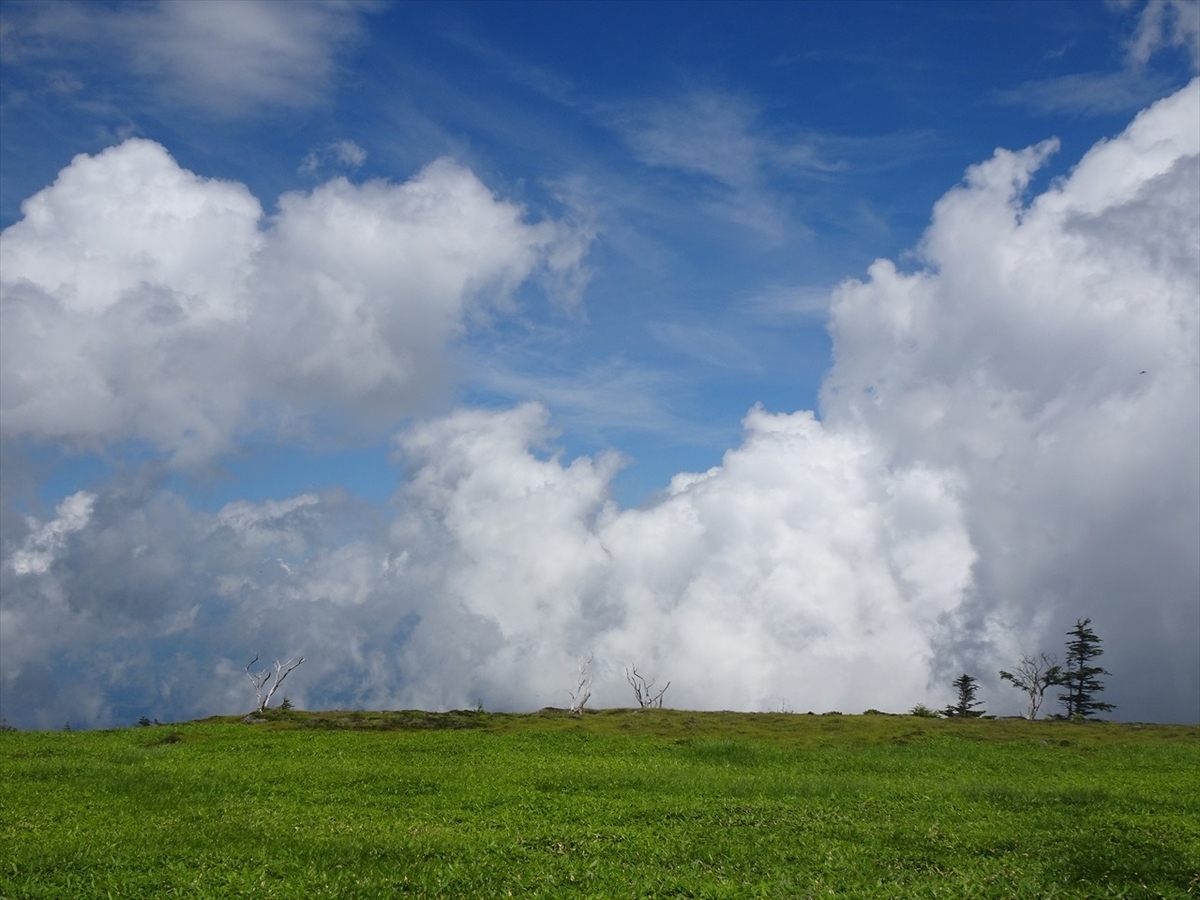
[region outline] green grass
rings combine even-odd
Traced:
[[[5,898],[272,897],[590,897],[1147,898],[1200,896],[1200,728],[1006,720],[955,722],[900,716],[819,716],[614,710],[589,713],[581,720],[550,712],[523,716],[479,713],[273,713],[266,724],[243,724],[236,718],[104,732],[0,733],[0,896]]]

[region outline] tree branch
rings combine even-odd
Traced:
[[[290,659],[285,663],[280,663],[277,659],[274,663],[274,671],[266,669],[258,673],[253,673],[249,670],[260,658],[256,656],[246,667],[246,673],[256,691],[256,711],[261,713],[266,710],[272,697],[288,674],[305,661],[304,656],[294,662]],[[264,687],[270,682],[274,680],[264,698],[263,691]]]
[[[670,685],[669,681],[662,689],[655,694],[650,691],[655,683],[654,679],[647,680],[637,669],[635,664],[631,671],[626,668],[626,676],[628,682],[634,690],[636,701],[641,709],[663,707],[663,696]]]
[[[569,693],[572,701],[570,711],[573,716],[581,717],[585,705],[591,696],[590,688],[592,680],[588,670],[594,659],[594,654],[590,654],[586,660],[582,660],[578,667],[578,683],[575,691]]]

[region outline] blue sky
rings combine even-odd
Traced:
[[[294,97],[275,85],[188,83],[189,72],[141,70],[81,21],[63,25],[66,36],[33,26],[47,11],[11,5],[16,64],[6,68],[2,225],[17,221],[21,201],[46,185],[78,153],[94,153],[132,134],[158,141],[188,170],[246,184],[269,212],[282,192],[306,189],[334,174],[401,181],[445,154],[469,166],[490,188],[541,216],[561,214],[565,193],[596,232],[586,264],[590,276],[576,311],[563,313],[529,290],[518,315],[469,335],[457,399],[491,406],[537,396],[558,413],[568,454],[613,447],[630,457],[617,489],[625,504],[638,504],[681,469],[708,469],[737,438],[743,414],[756,402],[776,411],[817,408],[816,391],[831,359],[821,300],[843,277],[860,276],[875,257],[897,258],[917,243],[934,201],[996,147],[1017,148],[1058,136],[1064,148],[1038,177],[1051,178],[1100,138],[1118,132],[1137,109],[1187,81],[1187,52],[1162,52],[1147,69],[1131,73],[1124,60],[1139,12],[1089,4],[713,4],[618,7],[607,4],[401,4],[340,13],[325,50],[330,66]],[[239,448],[252,458],[224,465],[223,490],[207,480],[185,486],[207,501],[284,496],[316,485],[345,484],[378,500],[388,495],[395,477],[385,452],[340,452],[337,438],[321,455],[269,441]],[[71,456],[40,499],[50,505],[85,484],[92,466]],[[340,162],[334,146],[349,140],[365,154],[361,166]],[[108,28],[135,10],[106,6]],[[602,403],[592,395],[614,390],[632,394]]]
[[[1156,231],[1113,212],[1103,240],[1131,228],[1161,267],[1113,263],[1108,276],[1075,273],[1091,310],[1070,320],[1021,307],[1013,286],[1050,256],[1074,266],[1073,223],[1130,204],[1125,194],[1101,203],[1076,167],[1104,146],[1150,160],[1159,152],[1126,130],[1140,112],[1177,97],[1158,117],[1187,116],[1196,73],[1198,4],[1178,3],[384,3],[3,3],[0,216],[7,246],[4,501],[7,643],[50,628],[49,598],[116,624],[80,641],[79,672],[105,658],[113,681],[77,710],[66,677],[14,664],[2,674],[9,697],[46,696],[47,715],[104,723],[115,717],[105,691],[181,716],[229,703],[227,634],[213,629],[236,581],[304,624],[306,633],[264,623],[261,643],[299,642],[329,626],[315,610],[351,603],[365,632],[334,634],[328,665],[372,670],[362,635],[381,622],[422,621],[372,645],[381,658],[470,629],[432,624],[452,605],[469,613],[475,660],[435,690],[412,668],[361,689],[309,686],[314,702],[449,704],[484,688],[518,647],[539,646],[547,673],[598,645],[618,672],[629,646],[661,668],[702,671],[707,638],[640,642],[622,636],[644,593],[670,633],[689,633],[668,611],[697,602],[696,621],[719,621],[696,583],[609,573],[602,588],[583,562],[543,589],[572,597],[547,638],[510,604],[494,609],[462,578],[464,560],[539,546],[533,533],[469,552],[465,532],[445,536],[458,558],[413,523],[450,520],[461,502],[466,530],[525,520],[514,509],[476,509],[454,492],[512,453],[495,475],[540,470],[539,484],[587,482],[572,520],[612,557],[616,534],[692,501],[704,535],[727,534],[721,506],[705,514],[690,472],[731,480],[768,434],[809,441],[796,416],[813,410],[823,451],[779,450],[895,501],[920,473],[937,473],[925,500],[949,519],[932,561],[891,585],[900,605],[949,591],[904,628],[914,684],[936,695],[957,666],[987,668],[1088,614],[1111,631],[1133,614],[1096,562],[1114,538],[1098,526],[1018,575],[1008,529],[1065,535],[1072,514],[1170,523],[1183,548],[1166,561],[1178,597],[1160,610],[1169,630],[1196,611],[1191,475],[1160,483],[1164,466],[1189,466],[1198,445],[1186,415],[1165,457],[1137,462],[1078,420],[1142,387],[1104,380],[1115,358],[1190,346],[1190,249],[1168,252],[1195,221],[1151,215]],[[750,708],[797,691],[797,663],[755,644],[756,610],[784,576],[778,559],[732,591],[747,658],[763,659],[761,675],[721,699]],[[1044,506],[1046,491],[1005,502],[974,487],[1005,470],[1031,472],[1049,446],[1073,446],[1029,484],[1093,464],[1131,473],[1127,490]],[[1185,299],[1141,350],[1123,348],[1130,329],[1102,311],[1138,277],[1180,284]],[[220,528],[275,521],[270,556],[295,581],[299,559],[312,567],[303,587],[250,575],[199,545]],[[1151,439],[1195,393],[1194,363],[1183,352],[1156,399],[1127,412]],[[1200,699],[1200,650],[1185,629],[1177,703],[1148,707],[1149,682],[1128,695],[1146,714],[1187,719]],[[1029,244],[1036,225],[993,234],[996,211],[1055,204],[1060,193],[1077,205],[1061,231]],[[403,588],[370,582],[352,602],[326,587],[411,558],[424,546],[423,575]],[[89,586],[88,566],[117,570],[120,553],[161,554],[161,566],[106,588]],[[945,404],[883,419],[847,400],[849,390]],[[907,512],[892,511],[868,560],[896,573]],[[161,693],[156,674],[182,654],[210,687]],[[495,692],[496,705],[549,704],[550,674]],[[126,595],[148,596],[188,572],[183,601],[116,614]],[[189,524],[171,538],[130,537],[169,505]],[[806,624],[846,666],[864,651],[831,625]],[[646,536],[664,573],[702,552]],[[702,551],[711,560],[762,538],[756,526]],[[850,491],[846,521],[886,503]],[[781,512],[758,505],[741,518],[772,529]],[[459,474],[432,495],[424,492],[461,451]],[[831,571],[869,566],[826,546]],[[858,686],[827,701],[878,706]],[[897,312],[934,281],[941,299]],[[1182,508],[1142,508],[1147,496],[1181,497]],[[1196,164],[1184,139],[1179,149],[1183,185]],[[1130,667],[1157,638],[1147,632],[1125,657]],[[895,313],[913,333],[875,333]],[[534,563],[514,592],[551,576]],[[788,582],[797,597],[811,588],[809,571]],[[18,700],[3,715],[33,724]],[[971,417],[981,403],[993,411],[985,428]],[[728,510],[750,495],[729,487]],[[1078,597],[1101,584],[1112,599]]]

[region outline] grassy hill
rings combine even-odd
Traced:
[[[476,712],[269,712],[265,723],[226,717],[175,725],[101,732],[0,733],[0,897],[402,897],[1154,898],[1200,896],[1200,731],[1198,727],[1005,720],[952,721],[883,715],[702,713],[671,710],[602,710],[573,719],[560,710],[523,715]]]

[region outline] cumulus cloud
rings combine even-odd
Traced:
[[[692,707],[761,708],[781,693],[822,706],[848,706],[869,691],[876,702],[898,706],[924,691],[938,616],[955,609],[969,580],[973,552],[965,537],[953,482],[923,466],[889,472],[861,437],[828,434],[809,412],[775,416],[756,409],[747,417],[745,442],[709,473],[677,476],[663,501],[647,509],[620,511],[607,496],[618,458],[562,460],[544,453],[552,437],[545,408],[532,404],[505,411],[464,411],[408,429],[397,441],[411,475],[402,487],[400,512],[386,532],[377,526],[346,539],[353,506],[346,498],[305,495],[282,502],[230,504],[213,515],[188,512],[168,493],[139,499],[116,491],[99,501],[89,528],[76,527],[48,553],[37,573],[13,563],[6,573],[5,676],[13,685],[59,641],[87,634],[85,655],[108,659],[93,702],[115,714],[103,685],[152,684],[156,674],[143,648],[187,632],[189,639],[166,681],[145,695],[146,704],[170,704],[191,714],[244,699],[237,659],[252,657],[263,643],[309,656],[311,680],[297,679],[298,695],[321,704],[441,707],[483,702],[502,709],[564,703],[563,683],[579,655],[595,652],[607,677],[595,693],[600,703],[626,703],[620,666],[634,664],[675,678],[674,701]],[[34,721],[61,719],[66,690],[55,683]],[[57,521],[32,529],[27,546],[42,545]],[[180,684],[181,673],[198,673],[202,681]]]
[[[378,513],[339,494],[256,504],[235,502],[214,513],[197,512],[169,490],[116,481],[95,492],[85,527],[64,527],[65,509],[48,524],[33,523],[18,552],[0,569],[0,668],[5,718],[19,724],[55,729],[68,720],[76,724],[127,723],[146,713],[161,719],[244,705],[244,666],[256,655],[286,654],[286,647],[324,645],[317,664],[338,671],[353,663],[347,647],[355,634],[354,618],[341,612],[362,599],[355,576],[364,553],[363,529],[383,530]],[[360,633],[382,633],[384,610],[376,606],[369,625],[358,619]],[[21,564],[30,550],[41,551],[36,572]],[[321,679],[323,689],[332,690],[336,676]],[[57,528],[58,538],[51,542],[42,537]]]
[[[667,701],[697,708],[902,709],[949,700],[949,680],[965,669],[981,677],[992,712],[1018,712],[1021,699],[993,678],[1023,653],[1057,649],[1074,618],[1088,615],[1105,642],[1110,699],[1126,718],[1193,720],[1200,697],[1200,205],[1200,80],[1140,114],[1125,132],[1094,147],[1067,176],[1029,197],[1033,176],[1056,144],[995,153],[938,202],[912,272],[883,259],[835,291],[829,316],[836,360],[822,393],[822,414],[749,412],[742,441],[710,472],[680,474],[644,509],[620,509],[608,495],[619,457],[564,459],[555,449],[550,413],[536,403],[505,410],[465,410],[413,423],[395,438],[405,474],[386,513],[337,492],[198,512],[166,490],[114,484],[96,490],[86,516],[65,506],[45,522],[22,519],[5,538],[0,666],[4,715],[21,725],[123,722],[248,708],[243,667],[255,654],[310,657],[287,684],[299,706],[532,708],[565,704],[579,657],[597,655],[596,704],[629,704],[624,665],[673,681]],[[300,196],[260,238],[269,258],[272,242],[301,241],[321,278],[268,270],[319,312],[327,278],[346,278],[313,224],[342,222],[361,189],[337,183],[326,196]],[[371,281],[371,228],[364,227],[345,265]],[[39,284],[59,304],[84,302]],[[358,396],[351,372],[338,395]],[[468,291],[465,275],[447,295]]]
[[[848,282],[835,294],[831,320],[837,362],[824,387],[823,406],[830,427],[866,427],[899,463],[913,459],[961,472],[968,529],[980,559],[975,569],[976,592],[955,621],[957,646],[980,646],[997,627],[1021,637],[1030,649],[1053,649],[1074,616],[1090,616],[1111,641],[1104,662],[1115,674],[1112,699],[1132,714],[1192,717],[1200,704],[1200,591],[1195,548],[1200,545],[1200,283],[1200,80],[1140,114],[1124,133],[1093,148],[1068,177],[1027,203],[1022,199],[1033,173],[1055,146],[1052,142],[1017,153],[999,151],[939,202],[921,247],[924,268],[907,275],[885,260],[874,264],[867,282]]]
[[[611,676],[595,688],[599,703],[627,704],[620,666],[633,663],[675,679],[673,702],[695,708],[760,708],[781,691],[825,707],[853,702],[871,682],[884,701],[898,704],[923,689],[930,650],[928,635],[939,613],[955,607],[969,578],[972,550],[963,538],[951,484],[918,466],[903,472],[884,472],[869,446],[852,436],[828,434],[810,414],[772,415],[756,409],[747,417],[745,441],[711,472],[676,477],[663,500],[644,510],[618,510],[606,497],[615,459],[540,460],[533,450],[546,439],[544,409],[529,405],[504,413],[463,413],[408,433],[400,442],[414,475],[405,489],[408,513],[393,526],[393,545],[406,548],[410,571],[437,578],[435,592],[458,614],[449,628],[444,614],[418,626],[409,649],[419,671],[437,670],[440,690],[471,677],[470,687],[508,704],[563,703],[562,686],[577,657],[594,651]],[[457,633],[468,640],[470,665],[438,656]],[[417,692],[414,701],[449,699]]]
[[[50,186],[22,204],[23,218],[0,236],[3,437],[99,443],[142,440],[187,462],[225,450],[234,434],[250,430],[302,429],[312,416],[383,428],[428,403],[446,383],[446,345],[535,272],[575,265],[577,253],[563,259],[558,245],[578,243],[563,225],[525,222],[521,208],[499,200],[467,170],[447,160],[435,162],[403,185],[374,180],[357,186],[342,178],[280,199],[278,214],[265,220],[259,203],[243,185],[199,177],[183,169],[157,143],[133,139],[94,156],[79,155]]]

